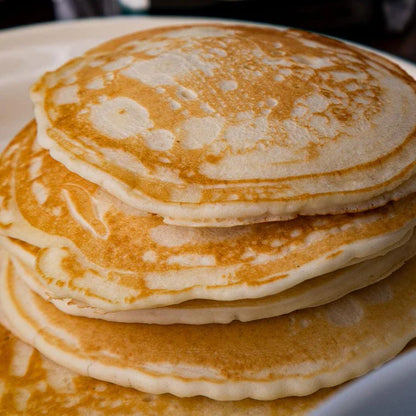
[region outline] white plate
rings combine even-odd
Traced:
[[[4,31],[0,33],[0,149],[33,117],[32,108],[28,95],[29,86],[46,70],[52,70],[70,58],[105,40],[130,32],[170,24],[180,24],[206,21],[211,22],[224,20],[184,18],[120,17],[118,18],[93,19],[36,25]],[[393,415],[406,416],[416,416],[416,350],[394,360],[380,369],[352,383],[336,395],[313,414],[315,416],[389,416]],[[416,79],[416,66],[401,59],[378,52],[399,64]]]

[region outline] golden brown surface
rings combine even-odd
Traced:
[[[43,248],[38,256],[37,265],[42,281],[56,297],[68,297],[108,310],[133,309],[171,304],[194,298],[232,300],[250,297],[259,297],[282,291],[303,281],[378,254],[400,241],[413,228],[416,211],[416,194],[381,208],[360,214],[330,216],[302,217],[286,222],[266,223],[226,229],[188,228],[163,224],[161,217],[134,210],[110,196],[98,187],[66,169],[35,143],[35,124],[31,123],[22,131],[5,151],[0,168],[0,217],[1,233],[20,239]]]
[[[384,281],[349,295],[328,305],[300,311],[281,317],[246,323],[235,322],[228,325],[172,325],[166,326],[135,324],[120,324],[65,315],[27,289],[10,268],[3,269],[1,299],[6,317],[15,332],[27,342],[35,341],[42,352],[56,361],[85,374],[154,393],[171,392],[177,395],[205,395],[223,400],[251,397],[267,399],[294,395],[307,395],[321,388],[339,384],[365,373],[396,355],[415,336],[416,286],[416,260],[411,260],[404,266]]]
[[[385,59],[335,40],[306,32],[239,25],[213,25],[158,28],[128,35],[106,43],[41,78],[32,89],[41,146],[52,149],[53,156],[90,181],[103,184],[109,192],[135,207],[160,214],[172,223],[204,226],[211,225],[226,226],[293,217],[299,214],[329,213],[362,210],[385,204],[392,196],[383,194],[396,188],[414,174],[416,141],[414,117],[416,110],[415,82],[405,72]]]
[[[21,342],[2,326],[0,326],[0,384],[2,388],[0,392],[0,413],[5,415],[28,416],[50,415],[69,416],[93,415],[102,416],[124,416],[133,415],[154,416],[158,415],[171,416],[189,416],[193,415],[220,416],[254,415],[275,416],[303,416],[324,401],[336,389],[325,389],[307,397],[296,397],[264,402],[249,399],[236,402],[217,402],[204,397],[186,398],[177,398],[171,395],[153,395],[103,382],[87,377],[80,376],[52,362],[31,347]]]
[[[107,312],[70,299],[58,299],[52,297],[46,286],[42,285],[37,272],[34,267],[39,249],[21,241],[5,237],[0,237],[0,247],[10,254],[14,265],[19,270],[19,274],[28,286],[46,300],[50,301],[64,313],[115,322],[158,324],[205,324],[216,323],[227,324],[234,320],[238,320],[243,322],[283,315],[299,309],[322,305],[336,300],[351,292],[373,284],[387,277],[400,267],[416,253],[416,237],[414,233],[409,241],[381,256],[320,276],[297,285],[292,288],[277,294],[262,298],[231,301],[215,301],[198,299],[164,307],[113,312]]]

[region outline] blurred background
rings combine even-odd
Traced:
[[[416,0],[291,0],[287,1],[273,0],[125,0],[0,0],[0,28],[7,28],[41,22],[84,18],[98,16],[108,16],[132,14],[155,16],[194,16],[238,19],[291,26],[315,31],[351,40],[389,52],[409,60],[416,62]]]

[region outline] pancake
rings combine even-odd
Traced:
[[[36,348],[48,358],[78,373],[153,394],[170,393],[180,397],[203,395],[218,400],[237,400],[247,398],[269,400],[283,397],[308,395],[324,387],[334,386],[365,373],[395,356],[416,334],[416,260],[411,260],[389,278],[328,305],[299,311],[280,317],[246,323],[234,322],[227,325],[171,325],[167,326],[119,323],[71,316],[61,312],[30,290],[19,277],[6,258],[1,270],[0,298],[5,317],[15,335]]]
[[[286,220],[298,215],[325,214],[363,211],[402,197],[416,190],[416,137],[415,130],[416,100],[415,81],[396,65],[379,56],[333,39],[295,30],[279,30],[261,26],[212,24],[151,29],[125,36],[106,43],[67,63],[55,71],[45,74],[32,88],[40,145],[50,150],[52,156],[72,170],[135,208],[161,215],[167,223],[189,226],[215,226],[224,227],[265,221]]]
[[[399,268],[416,253],[416,235],[413,235],[409,241],[384,255],[316,278],[298,285],[281,293],[264,298],[229,301],[192,300],[176,305],[166,307],[115,312],[107,312],[70,299],[56,299],[40,281],[35,270],[37,249],[20,241],[0,236],[0,247],[4,249],[10,254],[19,275],[30,288],[45,299],[50,301],[63,312],[68,314],[116,322],[158,324],[191,324],[196,325],[214,323],[227,324],[234,320],[249,321],[277,316],[289,313],[295,310],[321,305],[338,299],[353,291],[363,288],[385,278]]]
[[[153,416],[157,415],[170,416],[237,416],[241,415],[286,416],[301,416],[306,415],[334,393],[334,389],[325,389],[307,397],[294,397],[264,402],[248,399],[236,402],[218,402],[204,397],[186,398],[178,398],[171,395],[151,395],[79,375],[50,361],[31,347],[16,338],[2,326],[0,326],[0,384],[2,388],[0,395],[0,412],[6,415],[23,416],[38,416],[42,414],[65,416],[97,415],[102,416],[125,416],[130,415]]]
[[[68,170],[49,156],[48,152],[37,145],[35,123],[30,123],[15,139],[4,152],[0,166],[0,233],[9,237],[16,238],[41,248],[37,255],[36,266],[40,280],[54,298],[69,298],[109,312],[159,307],[195,299],[207,299],[225,301],[264,297],[284,291],[304,281],[362,261],[382,255],[408,241],[416,222],[416,193],[378,209],[352,215],[301,217],[291,221],[256,224],[248,226],[227,228],[194,228],[165,225],[161,217],[133,209],[111,196],[100,188]]]

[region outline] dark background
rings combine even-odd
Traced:
[[[348,39],[383,50],[416,62],[416,0],[288,0],[284,1],[244,0],[31,0],[0,0],[0,28],[7,28],[27,24],[72,18],[81,18],[104,15],[131,14],[151,15],[220,17],[286,25],[315,31]]]

